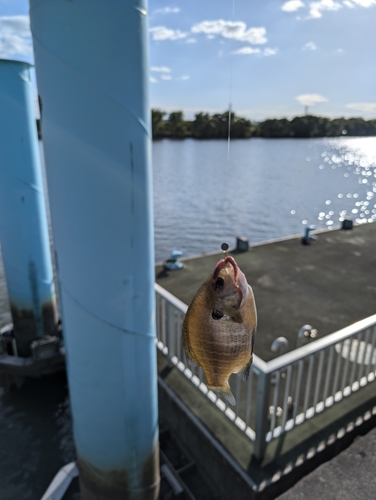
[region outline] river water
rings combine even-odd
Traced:
[[[253,139],[232,141],[228,155],[227,141],[215,140],[164,140],[153,143],[155,235],[155,257],[157,262],[167,258],[172,249],[182,250],[186,256],[219,250],[221,242],[226,241],[233,247],[237,235],[248,237],[250,244],[303,232],[305,226],[313,224],[319,229],[338,227],[343,217],[350,217],[360,224],[376,220],[376,138],[342,138],[329,139]],[[38,380],[28,380],[18,389],[14,387],[7,391],[0,387],[0,500],[39,500],[59,468],[74,459],[74,451],[67,385],[64,374],[58,374]],[[0,327],[10,321],[4,273],[0,258]],[[73,492],[68,498],[75,500],[79,497]]]
[[[227,140],[199,140],[188,139],[180,141],[162,140],[154,143],[153,149],[155,212],[155,250],[157,262],[165,260],[173,249],[181,250],[188,256],[219,250],[222,241],[228,241],[231,247],[235,245],[236,236],[244,236],[252,243],[302,233],[305,225],[315,225],[317,229],[338,227],[342,218],[348,216],[359,222],[376,220],[376,137],[348,138],[343,137],[326,139],[259,139],[233,140],[230,145],[230,153],[228,158]]]

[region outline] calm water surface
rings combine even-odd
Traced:
[[[165,260],[172,249],[180,249],[187,256],[218,250],[225,239],[234,247],[237,236],[245,236],[253,243],[295,234],[302,233],[305,225],[315,225],[317,229],[338,227],[343,216],[350,216],[359,222],[370,221],[376,218],[375,194],[376,178],[376,137],[364,138],[302,139],[261,139],[235,140],[231,142],[229,162],[227,158],[227,140],[185,140],[179,141],[163,140],[154,143],[153,152],[156,262]]]
[[[218,140],[206,141],[185,140],[181,141],[164,140],[154,143],[153,152],[156,262],[165,260],[173,248],[182,250],[186,256],[218,250],[225,239],[233,246],[237,235],[247,236],[251,243],[301,233],[307,224],[315,224],[317,228],[332,228],[339,225],[341,218],[349,216],[359,223],[376,220],[376,138],[338,138],[334,139],[275,139],[234,140],[231,144],[229,161],[227,161],[227,142]],[[0,500],[39,500],[59,468],[74,459],[68,393],[64,374],[59,374],[39,380],[29,380],[20,388],[7,391],[0,387]],[[0,327],[10,321],[4,274],[0,258]],[[71,494],[70,499],[75,500],[78,496]]]

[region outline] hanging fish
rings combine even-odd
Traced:
[[[245,382],[248,378],[252,361],[254,341],[257,323],[256,308],[252,289],[248,284],[245,276],[239,268],[234,258],[227,256],[218,262],[213,272],[199,289],[188,309],[183,324],[183,343],[188,359],[195,364],[202,367],[206,377],[209,389],[221,392],[228,403],[234,406],[236,402],[230,388],[228,379],[232,373],[238,374]]]

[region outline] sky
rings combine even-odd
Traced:
[[[366,119],[376,118],[376,0],[200,0],[149,0],[149,32],[150,86],[151,106],[168,112],[181,110],[189,120],[200,111],[214,113],[227,111],[230,105],[237,115],[258,121],[268,118],[292,117],[303,114],[307,105],[309,113],[332,118],[356,116]],[[32,45],[28,20],[28,2],[24,0],[0,0],[0,58],[11,58],[32,61]]]

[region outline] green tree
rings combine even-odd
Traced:
[[[255,127],[250,120],[244,118],[236,117],[235,113],[231,120],[231,127],[230,136],[233,138],[250,138],[255,132]]]
[[[193,137],[198,138],[202,138],[206,139],[215,137],[215,125],[214,121],[211,116],[207,113],[202,113],[202,112],[195,115],[195,119],[192,123],[192,133]]]
[[[328,120],[325,118],[318,117],[313,115],[306,115],[304,116],[296,117],[291,120],[289,125],[290,131],[292,137],[302,138],[317,137],[321,137],[326,135],[326,124]]]
[[[229,131],[229,113],[227,110],[225,113],[210,115],[206,113],[200,113],[196,114],[192,125],[193,129],[193,136],[197,138],[227,138]],[[232,111],[231,115],[230,128],[230,138],[247,138],[252,136],[255,130],[254,125],[248,120],[244,118],[238,118]]]
[[[165,136],[165,124],[164,117],[166,113],[160,110],[156,109],[152,109],[152,135],[153,139],[161,138]]]
[[[228,136],[229,124],[229,113],[227,110],[227,112],[220,114],[214,114],[212,118],[214,122],[215,132],[215,137],[218,138],[227,138]],[[231,113],[231,123],[233,123],[234,117],[234,113]]]
[[[183,115],[183,111],[174,111],[176,112],[171,112],[168,118],[166,125],[167,131],[170,137],[175,138],[182,138],[187,137],[188,133],[187,126],[187,122],[184,121]]]
[[[289,120],[284,118],[282,119],[268,119],[264,121],[259,123],[255,130],[255,134],[261,137],[272,137],[276,138],[289,137],[291,136],[290,125]]]

